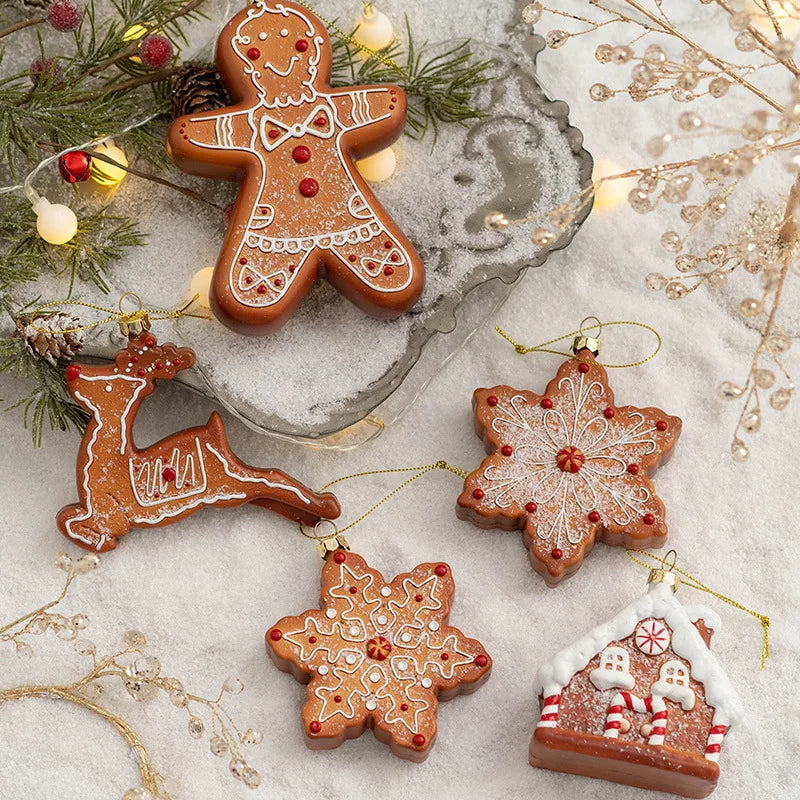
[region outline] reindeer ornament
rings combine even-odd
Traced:
[[[294,520],[312,525],[322,519],[335,519],[341,512],[336,498],[331,493],[318,494],[277,469],[256,469],[239,461],[229,449],[222,420],[215,411],[206,425],[183,430],[141,450],[136,448],[132,436],[134,420],[143,398],[152,393],[157,379],[170,380],[181,370],[195,365],[194,351],[171,344],[157,345],[155,337],[146,330],[130,338],[127,348],[119,352],[113,365],[91,366],[72,364],[66,370],[67,385],[72,397],[91,414],[77,458],[77,479],[80,502],[63,508],[57,516],[58,529],[76,544],[89,550],[106,551],[116,548],[117,539],[134,527],[154,527],[170,524],[206,506],[235,506],[250,502]]]

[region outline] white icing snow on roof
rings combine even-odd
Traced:
[[[670,587],[663,583],[652,583],[645,595],[624,608],[611,620],[598,626],[571,646],[563,650],[538,670],[535,691],[546,696],[560,693],[575,674],[585,668],[592,658],[612,642],[621,640],[632,634],[641,620],[651,617],[664,619],[672,632],[672,649],[679,656],[689,662],[693,678],[703,684],[707,704],[715,709],[714,724],[732,725],[742,717],[741,701],[718,661],[706,645],[693,623],[701,618],[709,629],[719,630],[721,622],[717,614],[701,605],[683,606],[675,597]]]

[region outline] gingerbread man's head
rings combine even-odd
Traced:
[[[315,84],[318,77],[327,82],[330,60],[329,46],[326,33],[316,18],[294,3],[275,0],[257,0],[233,18],[220,35],[218,47],[218,64],[229,88],[243,86],[242,75],[246,76],[260,101],[266,107],[284,107],[314,100],[317,94]]]

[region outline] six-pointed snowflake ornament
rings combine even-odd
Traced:
[[[681,420],[656,408],[616,406],[605,370],[586,348],[564,363],[542,396],[503,385],[474,392],[476,428],[490,454],[476,471],[469,474],[457,505],[457,514],[483,528],[522,529],[533,567],[551,587],[576,572],[597,538],[613,546],[660,547],[666,539],[665,508],[648,476],[669,457],[681,431]]]
[[[492,661],[481,644],[447,623],[454,582],[447,563],[424,563],[388,582],[358,554],[339,549],[329,556],[322,571],[321,609],[283,618],[266,633],[267,650],[280,669],[309,684],[302,716],[307,745],[313,749],[331,749],[373,727],[377,738],[390,746],[395,755],[415,761],[424,761],[435,739],[438,701],[476,690],[489,676]]]

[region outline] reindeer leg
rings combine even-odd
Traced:
[[[269,470],[264,475],[271,485],[260,496],[253,498],[250,502],[294,521],[313,526],[322,519],[335,519],[340,515],[341,511],[338,501],[332,493],[317,493],[279,470]]]
[[[57,524],[60,532],[76,545],[88,550],[96,552],[105,552],[114,549],[117,545],[117,538],[126,534],[129,529],[128,520],[118,511],[104,515],[103,525],[98,524],[97,518],[86,509],[78,504],[74,504],[63,507],[57,517]]]

